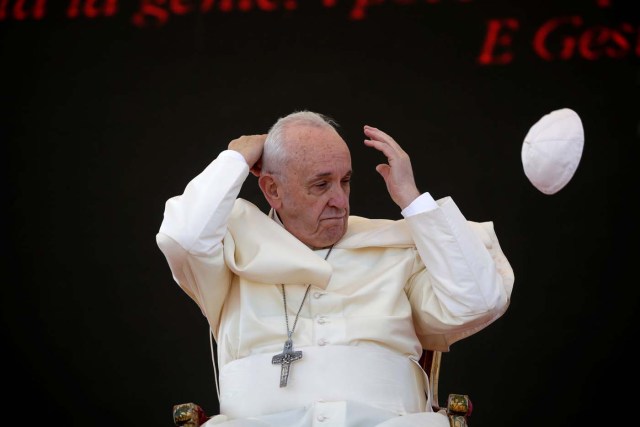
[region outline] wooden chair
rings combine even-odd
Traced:
[[[442,352],[431,350],[424,350],[420,362],[425,372],[427,372],[429,377],[431,394],[432,394],[432,407],[435,412],[441,411],[445,413],[449,419],[450,427],[468,427],[468,419],[472,412],[472,404],[468,395],[456,394],[452,393],[448,395],[447,403],[447,407],[441,407],[439,402],[438,391]]]
[[[441,407],[438,398],[438,384],[441,364],[442,352],[438,351],[425,350],[422,355],[420,362],[423,368],[429,375],[432,396],[433,410],[437,412],[440,411],[446,414],[449,419],[451,427],[468,427],[468,419],[472,411],[472,405],[471,401],[467,395],[455,394],[449,394],[446,407]],[[190,402],[174,405],[173,408],[173,420],[175,426],[190,427],[199,427],[210,418],[199,405]]]

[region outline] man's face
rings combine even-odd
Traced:
[[[284,179],[277,179],[280,203],[276,210],[286,229],[304,243],[314,248],[322,248],[334,245],[346,232],[349,213],[349,202],[351,171],[351,159],[349,150],[346,144],[336,131],[330,128],[300,127],[289,130],[290,134],[297,142],[288,146],[289,156],[282,172]]]

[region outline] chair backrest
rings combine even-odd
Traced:
[[[434,411],[438,412],[441,408],[439,404],[438,393],[441,358],[443,352],[431,350],[424,350],[420,360],[420,363],[424,371],[428,374],[430,385],[430,390],[432,397],[432,404]]]

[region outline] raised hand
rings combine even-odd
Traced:
[[[383,178],[392,199],[402,210],[420,195],[420,193],[416,186],[410,159],[408,155],[393,138],[384,132],[372,126],[364,125],[364,134],[369,138],[364,140],[365,145],[372,147],[383,153],[387,159],[387,163],[383,163],[376,166],[376,170]]]
[[[228,149],[236,151],[242,154],[250,168],[251,173],[256,176],[260,175],[262,163],[262,156],[264,144],[267,136],[266,134],[260,134],[256,135],[244,135],[231,141],[228,146]]]

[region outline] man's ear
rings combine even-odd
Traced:
[[[259,177],[258,182],[260,188],[263,194],[270,206],[274,209],[279,209],[282,203],[281,196],[278,184],[272,175],[264,174]]]

